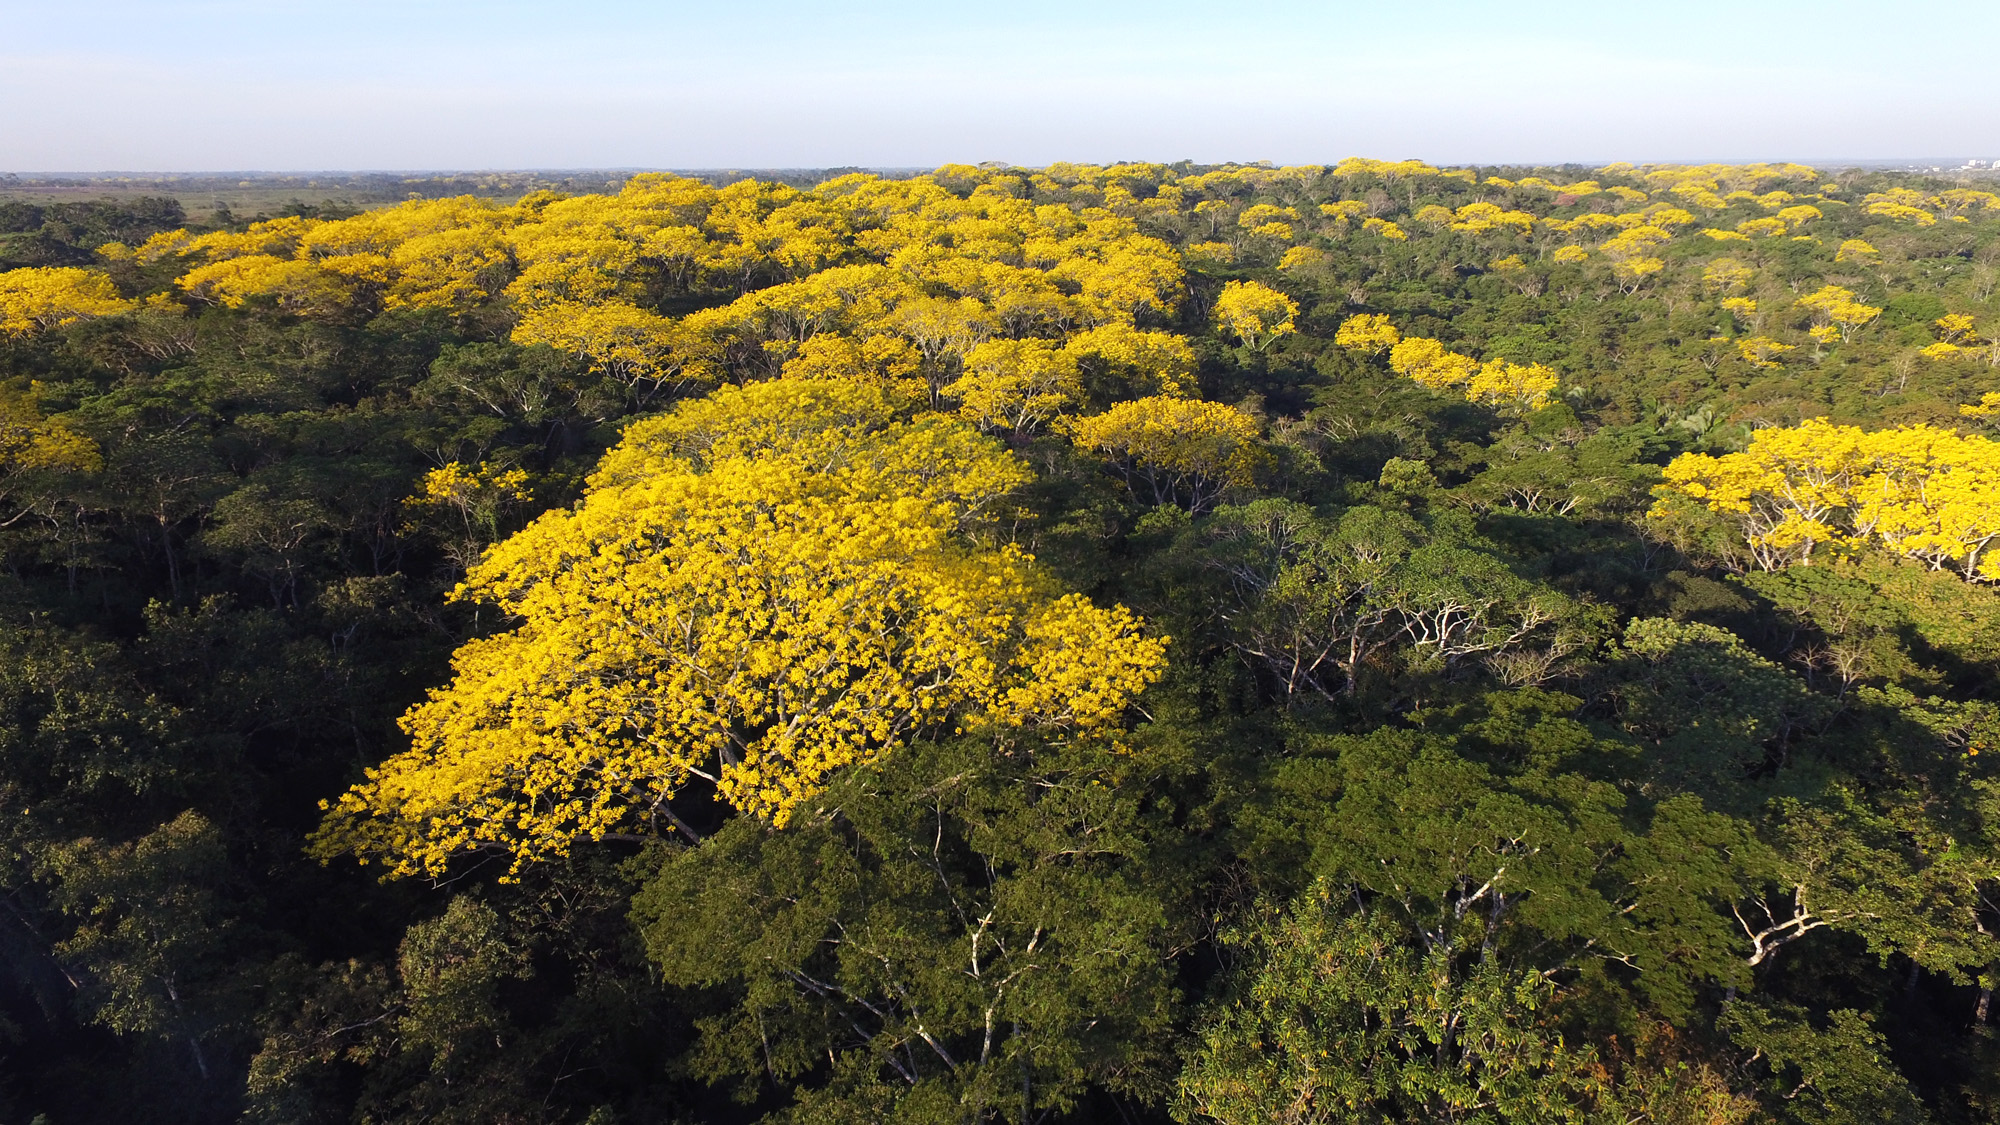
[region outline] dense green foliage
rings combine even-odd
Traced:
[[[397,719],[451,678],[453,650],[511,626],[492,607],[449,598],[491,546],[578,497],[629,421],[701,395],[705,382],[522,337],[521,261],[498,255],[471,298],[400,306],[369,287],[317,304],[258,294],[232,301],[174,284],[192,263],[131,250],[186,223],[177,203],[0,205],[0,266],[104,269],[122,308],[0,338],[0,1122],[1383,1122],[1999,1122],[2000,590],[1861,545],[1765,571],[1699,511],[1647,515],[1672,457],[1743,449],[1755,429],[1820,417],[1873,430],[1924,422],[1977,434],[2000,372],[1974,345],[2000,331],[2000,207],[1918,222],[1864,199],[1934,198],[1958,185],[1887,174],[1778,168],[1457,171],[1353,161],[1336,168],[943,168],[927,180],[956,199],[1010,198],[1117,219],[1170,247],[1187,272],[1173,298],[1127,316],[1191,344],[1197,397],[1253,418],[1258,436],[1199,463],[1072,436],[1079,424],[978,423],[1033,471],[1002,529],[1068,589],[1132,608],[1172,645],[1118,745],[942,726],[843,770],[781,829],[694,785],[675,793],[673,829],[613,834],[525,864],[466,848],[437,879],[393,879],[311,839],[340,794],[411,743]],[[828,269],[878,265],[859,207],[806,266],[766,247],[726,268],[642,255],[619,280],[623,299],[665,325]],[[1425,387],[1335,333],[1358,314],[1482,359],[1551,368],[1562,389],[1532,410]],[[1159,399],[1115,363],[1046,347],[1079,416]],[[747,382],[831,353],[791,327],[711,354],[708,382]],[[1672,237],[1627,255],[1549,229],[1642,206],[1689,208]],[[814,190],[767,184],[730,197],[757,218],[862,192],[853,176]],[[918,343],[900,375],[935,395],[967,360]],[[1241,281],[1284,294],[1254,331],[1216,301]],[[1850,327],[1797,302],[1832,284],[1877,313]],[[1949,315],[1970,316],[1956,359],[1935,351]],[[1754,224],[1808,200],[1816,216],[1773,233]]]

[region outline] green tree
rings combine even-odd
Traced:
[[[634,906],[650,952],[668,981],[720,991],[724,1006],[704,1022],[694,1065],[713,1080],[737,1077],[742,1094],[800,1083],[789,1121],[1032,1121],[1072,1109],[1095,1086],[1144,1102],[1159,1100],[1169,1079],[1178,991],[1164,953],[1188,931],[1184,905],[1193,872],[1177,865],[1174,832],[1146,791],[1160,773],[1086,747],[1032,750],[1024,744],[1002,758],[974,741],[914,746],[892,767],[866,767],[833,786],[809,816],[780,832],[740,818],[697,847],[672,850]]]

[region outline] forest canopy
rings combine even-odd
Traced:
[[[728,182],[640,173],[597,191],[448,195],[195,222],[171,199],[0,208],[0,1121],[319,1122],[1982,1122],[2000,1120],[1993,991],[2000,967],[2000,196],[1978,181],[1788,164],[1481,168],[1353,159],[1330,165],[949,165],[924,175]]]

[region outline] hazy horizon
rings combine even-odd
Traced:
[[[156,175],[220,169],[542,169],[908,167],[991,160],[1033,167],[1061,160],[1324,162],[1355,154],[1452,164],[1779,160],[1906,163],[1923,157],[1828,158],[1824,153],[1967,152],[1968,158],[2000,159],[2000,104],[1985,93],[1979,69],[1939,51],[1940,28],[1961,44],[1993,40],[2000,18],[1993,6],[1948,3],[1911,22],[1852,1],[1748,9],[1702,0],[1663,13],[1550,0],[1501,6],[1428,0],[1394,7],[1284,2],[1223,16],[1186,0],[1078,5],[1031,0],[1004,10],[961,10],[889,0],[832,7],[785,0],[752,9],[586,0],[557,9],[516,0],[356,0],[334,20],[302,5],[241,0],[80,0],[64,5],[0,2],[11,34],[0,50],[0,168],[18,171],[145,169]]]
[[[922,175],[944,164],[997,164],[1022,167],[1047,166],[965,160],[949,160],[929,165],[800,164],[677,166],[651,165],[560,167],[492,166],[488,167],[220,168],[171,170],[138,168],[72,169],[0,169],[0,180],[17,179],[26,182],[77,179],[151,178],[163,180],[239,177],[291,179],[316,176],[386,176],[435,177],[511,175],[632,175],[650,173],[701,175],[735,172],[784,174],[853,169],[872,173]],[[1680,156],[1652,158],[1621,157],[1595,161],[1485,161],[1461,162],[1426,160],[1437,167],[1557,167],[1600,168],[1619,161],[1640,166],[1673,164],[1791,162],[1825,170],[1848,168],[1895,170],[1934,167],[1949,171],[2000,171],[2000,157],[1988,161],[1975,156],[1929,157],[1744,157],[1727,159]],[[1301,165],[1331,165],[1351,156],[1385,159],[1427,159],[1421,154],[1349,154],[1297,161]],[[1270,160],[1240,159],[1208,161],[1162,160],[1147,163],[1252,166],[1277,164]],[[1111,158],[1070,162],[1108,165],[1122,162]],[[1968,161],[1981,162],[1968,170]]]

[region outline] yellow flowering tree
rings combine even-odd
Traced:
[[[1409,236],[1397,223],[1377,217],[1372,216],[1364,220],[1362,227],[1364,232],[1374,233],[1383,238],[1392,241],[1407,241]]]
[[[1652,252],[1672,238],[1671,233],[1657,225],[1645,224],[1627,229],[1601,244],[1598,249],[1611,260],[1614,273],[1627,293],[1634,292],[1648,278],[1661,272],[1665,266],[1664,260]]]
[[[1299,221],[1297,209],[1269,204],[1255,204],[1240,213],[1237,220],[1239,227],[1251,233],[1288,242],[1294,237],[1293,224]]]
[[[1293,246],[1286,251],[1279,263],[1279,269],[1288,272],[1310,269],[1322,265],[1331,259],[1325,251],[1306,246]]]
[[[39,474],[53,472],[93,472],[101,466],[101,456],[95,442],[57,421],[45,418],[36,404],[32,386],[24,388],[14,384],[0,383],[0,505],[17,498],[22,486]],[[10,516],[0,510],[0,527],[20,519],[33,507],[32,502]]]
[[[427,530],[435,534],[457,573],[464,573],[499,536],[503,514],[531,498],[526,471],[483,462],[470,470],[455,460],[424,475],[417,492],[403,501],[410,531]]]
[[[1156,504],[1181,503],[1197,513],[1211,508],[1229,487],[1250,484],[1259,458],[1258,425],[1254,418],[1228,405],[1188,399],[1155,396],[1118,404],[1100,415],[1070,420],[1066,428],[1075,445],[1102,454],[1127,483],[1134,496],[1144,496]]]
[[[1826,285],[1813,293],[1799,299],[1796,304],[1811,311],[1813,322],[1811,331],[1815,339],[1825,342],[1837,339],[1843,342],[1850,341],[1856,331],[1878,317],[1883,309],[1859,302],[1852,291],[1836,285]]]
[[[1880,259],[1880,251],[1867,241],[1859,239],[1845,239],[1838,246],[1835,258],[1836,263],[1856,261],[1872,264],[1878,263]]]
[[[1396,346],[1403,338],[1385,314],[1359,314],[1349,317],[1336,329],[1335,344],[1344,349],[1378,354]]]
[[[684,336],[670,319],[627,303],[614,301],[594,304],[557,302],[525,310],[511,336],[514,342],[525,345],[544,344],[586,362],[592,369],[613,377],[629,388],[637,405],[645,406],[662,392],[715,378],[713,370],[690,364]]]
[[[441,874],[456,856],[492,850],[522,865],[566,852],[576,840],[658,833],[679,822],[669,802],[696,778],[738,809],[782,827],[835,769],[890,752],[907,739],[957,730],[1035,728],[1068,737],[1120,723],[1131,700],[1161,672],[1165,641],[1145,636],[1133,614],[1060,592],[1029,556],[977,532],[988,512],[1028,477],[1017,459],[961,422],[936,415],[907,420],[904,403],[882,388],[847,382],[782,379],[727,390],[629,428],[574,509],[553,511],[487,553],[455,596],[499,604],[517,624],[508,632],[466,643],[454,657],[454,679],[402,718],[412,743],[334,803],[314,845],[323,856],[352,851],[396,874]]]
[[[1930,360],[1951,360],[1982,353],[1989,366],[2000,366],[2000,334],[1982,335],[1977,329],[1974,318],[1970,314],[1954,313],[1937,318],[1932,322],[1940,339],[1920,350],[1920,354]]]
[[[136,303],[119,297],[109,277],[99,272],[73,267],[33,267],[0,272],[0,335],[24,336],[91,318],[125,312],[137,307]]]
[[[1752,268],[1735,258],[1725,257],[1714,260],[1704,267],[1702,275],[1703,284],[1711,293],[1724,294],[1735,293],[1747,288],[1756,273]]]
[[[1885,192],[1870,193],[1864,197],[1865,213],[1903,222],[1910,222],[1921,227],[1935,226],[1937,222],[1936,215],[1924,208],[1935,205],[1932,199],[1910,188],[1895,188]]]
[[[1283,293],[1256,282],[1233,281],[1226,284],[1216,300],[1213,314],[1216,325],[1225,332],[1236,337],[1253,350],[1261,351],[1277,339],[1296,330],[1295,319],[1299,311],[1297,304]]]
[[[1753,368],[1766,369],[1776,369],[1780,367],[1779,356],[1796,349],[1796,345],[1790,345],[1764,335],[1738,338],[1736,344],[1740,357]]]
[[[1743,452],[1723,455],[1683,454],[1667,466],[1654,518],[1671,518],[1678,498],[1693,499],[1731,524],[1757,566],[1768,571],[1810,561],[1820,545],[1853,546],[1870,543],[1938,569],[1954,569],[1967,579],[2000,580],[2000,561],[1988,556],[2000,532],[2000,443],[1922,424],[1871,432],[1814,418],[1796,427],[1760,429]]]
[[[1491,360],[1481,365],[1466,383],[1464,392],[1468,401],[1489,405],[1536,409],[1547,404],[1560,383],[1554,370],[1542,364],[1518,364],[1504,360]]]
[[[1405,337],[1391,347],[1389,353],[1389,365],[1393,371],[1433,390],[1462,389],[1478,369],[1479,363],[1472,357],[1453,352],[1439,340],[1415,336]]]
[[[1112,377],[1140,394],[1186,395],[1192,389],[1195,360],[1193,349],[1185,337],[1164,331],[1141,331],[1128,324],[1113,322],[1070,336],[1063,349],[1077,360],[1080,367]]]
[[[1534,226],[1535,216],[1525,211],[1504,209],[1493,203],[1481,201],[1465,205],[1454,212],[1447,212],[1445,217],[1451,230],[1478,234],[1500,229],[1511,229],[1520,233],[1527,233]]]
[[[1791,562],[1808,562],[1816,545],[1846,539],[1836,517],[1844,506],[1861,463],[1858,431],[1811,420],[1799,428],[1768,428],[1756,431],[1746,451],[1724,455],[1682,454],[1667,466],[1663,488],[1687,496],[1732,519],[1758,565],[1770,571]],[[1655,506],[1654,517],[1663,517],[1668,509]]]
[[[354,293],[341,277],[310,261],[257,254],[216,260],[189,271],[177,283],[192,298],[230,308],[241,308],[253,298],[266,298],[285,311],[309,315],[330,315],[349,304]]]
[[[958,403],[960,416],[986,429],[1004,429],[1020,435],[1030,433],[1052,420],[1081,396],[1082,386],[1076,357],[1052,341],[1031,338],[1015,340],[991,340],[973,347],[965,356],[962,376],[942,389],[943,397]]]

